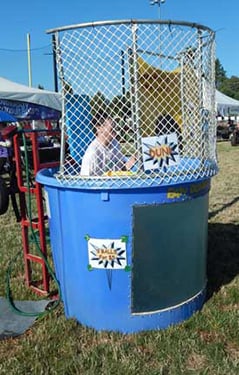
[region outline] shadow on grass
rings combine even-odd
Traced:
[[[213,218],[215,216],[219,213],[223,211],[229,207],[233,205],[238,201],[239,201],[239,196],[237,197],[235,197],[232,201],[227,203],[220,208],[212,212],[209,212],[209,219]]]
[[[207,274],[208,278],[207,291],[207,300],[224,285],[230,283],[233,279],[233,278],[239,274],[239,225],[214,223],[209,223],[208,232],[208,251]]]

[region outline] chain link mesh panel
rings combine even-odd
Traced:
[[[200,25],[158,21],[116,21],[54,30],[56,41],[55,51],[57,59],[58,73],[62,88],[63,98],[62,147],[60,172],[55,176],[63,183],[72,185],[77,183],[83,186],[132,187],[174,183],[213,176],[217,171],[216,156],[216,125],[214,87],[214,33],[209,29]]]

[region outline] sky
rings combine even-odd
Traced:
[[[48,90],[54,90],[53,60],[52,56],[51,35],[47,34],[46,30],[74,24],[107,20],[144,19],[158,19],[194,22],[207,26],[216,32],[216,54],[229,77],[233,75],[239,76],[239,0],[164,0],[159,9],[158,5],[150,5],[150,0],[123,0],[115,1],[104,0],[100,1],[92,0],[42,0],[38,1],[32,0],[10,0],[1,2],[0,45],[0,76],[25,85],[29,85],[29,71],[31,72],[32,87],[42,86]],[[31,61],[31,69],[29,70],[27,48],[27,35],[30,35]]]

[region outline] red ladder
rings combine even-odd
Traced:
[[[47,257],[46,224],[48,218],[47,217],[44,212],[43,195],[42,187],[39,183],[35,181],[35,177],[39,169],[55,167],[59,165],[59,161],[47,161],[41,162],[41,158],[39,150],[39,144],[38,140],[39,134],[53,135],[60,134],[60,131],[24,130],[18,132],[13,137],[14,155],[19,192],[20,209],[21,221],[20,220],[22,237],[25,275],[25,280],[28,287],[38,294],[43,295],[47,295],[50,290],[49,284],[50,280],[49,273],[45,263],[44,258],[39,255],[33,253],[33,248],[34,244],[30,241],[30,237],[33,231],[38,234],[40,251],[46,259]],[[30,145],[30,155],[32,155],[32,167],[33,181],[31,181],[32,186],[27,186],[27,182],[23,172],[22,154],[21,145],[22,144],[21,140],[24,135]],[[36,202],[36,217],[32,218],[27,209],[27,197],[31,198],[34,197]],[[36,279],[35,272],[33,276],[34,267],[38,264],[41,268],[41,277]],[[26,149],[22,152],[28,152]]]

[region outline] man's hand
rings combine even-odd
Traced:
[[[125,163],[126,170],[128,170],[128,171],[133,167],[137,160],[136,156],[134,155],[132,155],[130,159]]]

